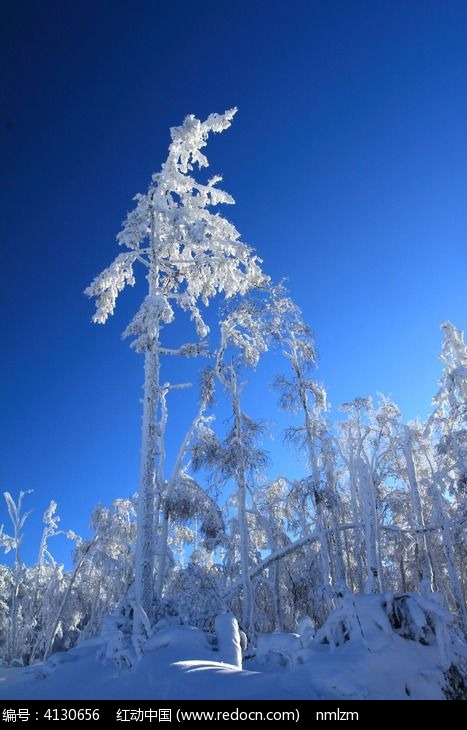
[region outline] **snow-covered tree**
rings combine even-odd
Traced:
[[[448,321],[442,324],[443,336],[441,359],[443,366],[443,373],[440,383],[440,387],[434,398],[435,409],[430,419],[429,426],[439,438],[438,451],[439,459],[446,485],[451,493],[461,495],[466,493],[467,485],[467,347],[464,343],[463,332]]]
[[[222,484],[232,479],[235,486],[233,501],[236,515],[231,519],[232,537],[226,557],[229,575],[237,566],[236,557],[239,553],[239,569],[242,589],[241,626],[250,639],[255,635],[254,589],[250,577],[250,568],[254,562],[253,557],[256,552],[251,537],[252,529],[257,526],[252,497],[256,480],[259,472],[266,462],[266,455],[260,443],[263,428],[261,423],[247,415],[242,407],[242,394],[246,383],[239,381],[245,367],[256,367],[261,357],[269,348],[275,337],[280,326],[280,316],[273,286],[272,291],[257,289],[248,295],[233,302],[226,310],[220,324],[220,343],[215,355],[215,363],[212,373],[219,381],[229,401],[232,412],[232,425],[223,441],[219,440],[213,430],[205,424],[199,429],[193,451],[193,463],[195,467],[206,466],[212,470]]]
[[[280,403],[283,409],[301,416],[301,423],[297,426],[291,426],[287,432],[288,440],[295,443],[305,451],[311,473],[309,478],[297,482],[295,486],[296,495],[305,504],[308,496],[311,496],[315,519],[315,528],[318,537],[321,574],[320,588],[327,612],[331,607],[331,558],[326,519],[327,488],[321,474],[322,462],[320,455],[321,442],[328,431],[324,414],[328,408],[325,388],[309,376],[316,363],[316,354],[313,334],[303,320],[301,311],[284,292],[278,292],[280,303],[278,307],[282,314],[280,341],[284,355],[289,362],[291,370],[290,376],[278,376],[275,384],[280,393]]]
[[[31,512],[23,512],[23,500],[26,495],[30,494],[32,490],[20,491],[20,494],[16,503],[9,492],[3,492],[13,530],[12,538],[3,533],[3,525],[0,529],[0,545],[4,548],[5,552],[14,551],[14,566],[12,579],[11,600],[9,610],[9,623],[6,654],[6,659],[10,662],[17,658],[22,649],[19,640],[21,617],[21,609],[19,601],[19,593],[25,570],[21,557],[20,551],[24,536],[23,527]]]
[[[425,451],[433,475],[426,485],[434,504],[434,519],[441,532],[444,556],[449,577],[450,589],[462,628],[467,634],[467,613],[465,605],[465,592],[459,577],[466,572],[460,567],[467,556],[465,533],[465,516],[467,509],[466,487],[467,483],[467,348],[464,342],[462,331],[449,322],[442,324],[443,338],[441,357],[443,364],[443,371],[439,389],[434,399],[434,410],[427,424],[427,430],[436,443],[435,452],[430,455]]]
[[[383,572],[380,546],[381,540],[381,501],[380,488],[385,472],[385,462],[386,456],[384,434],[378,421],[378,415],[374,408],[371,398],[363,398],[359,397],[341,407],[347,415],[347,420],[340,425],[341,438],[338,442],[339,452],[347,470],[352,514],[352,519],[355,525],[356,575],[357,590],[372,593],[383,589]],[[366,566],[366,579],[363,580],[362,571],[363,567],[359,551],[361,547],[359,535],[361,525],[363,529],[363,550]]]
[[[43,517],[44,526],[39,547],[37,563],[31,567],[23,563],[20,551],[24,536],[23,529],[30,512],[23,512],[23,500],[32,490],[21,492],[16,503],[8,492],[4,494],[13,529],[13,536],[6,535],[0,526],[0,546],[7,552],[14,551],[14,562],[11,568],[5,567],[0,576],[0,603],[3,609],[2,614],[4,621],[0,621],[0,657],[9,664],[26,665],[44,658],[44,649],[49,639],[51,622],[66,589],[68,578],[63,568],[55,562],[48,545],[48,539],[63,534],[72,539],[77,538],[71,531],[65,532],[57,528],[60,519],[56,513],[57,504],[52,500]]]
[[[263,529],[265,537],[265,545],[271,554],[289,545],[291,541],[287,531],[287,493],[290,486],[285,478],[277,478],[260,486],[256,491],[254,498],[255,515],[259,526]],[[282,631],[284,627],[284,606],[283,585],[286,581],[283,575],[281,561],[274,561],[268,571],[266,607],[273,608],[272,619],[270,625],[274,630]]]
[[[195,166],[206,167],[208,162],[202,150],[210,133],[223,131],[229,127],[236,110],[232,109],[222,114],[211,114],[203,123],[190,114],[180,127],[172,128],[168,157],[160,172],[154,175],[146,193],[136,196],[136,207],[129,213],[117,240],[125,249],[106,270],[101,273],[85,292],[98,300],[94,322],[104,323],[113,312],[118,294],[127,284],[134,285],[134,264],[141,264],[147,271],[148,293],[123,335],[134,337],[132,347],[145,355],[145,375],[137,541],[135,570],[136,598],[139,608],[146,616],[151,617],[152,609],[154,559],[154,537],[164,490],[165,445],[164,432],[167,419],[166,394],[178,384],[160,383],[161,357],[165,355],[200,355],[204,349],[203,341],[210,330],[203,319],[200,304],[207,305],[216,294],[223,293],[227,298],[244,292],[264,282],[259,260],[244,242],[234,226],[217,212],[208,210],[222,203],[233,204],[232,197],[215,186],[222,179],[216,175],[206,183],[198,182],[191,174]],[[173,350],[163,346],[160,339],[163,327],[174,321],[176,306],[189,313],[195,325],[199,341]]]

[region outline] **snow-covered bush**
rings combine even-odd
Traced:
[[[175,572],[167,590],[166,603],[166,610],[177,616],[184,625],[191,625],[209,631],[213,631],[216,616],[225,610],[225,602],[222,596],[222,574],[216,566],[209,567],[197,565],[190,563],[186,568]]]
[[[454,648],[457,640],[453,631],[452,622],[449,612],[442,606],[440,597],[436,595],[429,599],[413,593],[392,593],[388,593],[363,596],[348,594],[343,598],[342,605],[333,612],[316,634],[316,641],[337,648],[348,642],[361,642],[370,651],[380,648],[385,636],[394,633],[404,639],[417,642],[425,646],[436,645],[438,650],[440,666],[447,670],[453,662]]]

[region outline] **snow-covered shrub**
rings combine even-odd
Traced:
[[[270,663],[285,667],[294,665],[297,660],[297,656],[302,647],[301,638],[298,634],[281,632],[269,634],[258,634],[256,642],[256,658],[260,664]]]
[[[443,692],[447,700],[465,700],[467,697],[467,663],[465,659],[461,662],[452,663],[445,673],[445,683],[443,687]]]
[[[144,616],[140,617],[142,625],[146,631],[144,637],[134,633],[134,613],[139,609],[134,597],[134,591],[130,590],[113,612],[105,616],[103,620],[101,634],[105,640],[104,647],[98,657],[105,662],[111,661],[118,667],[122,669],[131,669],[142,654],[142,648],[151,632],[148,621]]]
[[[186,568],[175,572],[167,591],[166,604],[166,610],[178,616],[183,624],[190,625],[209,631],[213,630],[216,616],[225,610],[225,602],[222,596],[221,585],[221,575],[216,567],[210,568],[191,564]]]
[[[454,631],[450,614],[441,604],[440,597],[435,594],[430,599],[414,593],[387,593],[382,594],[345,596],[341,606],[332,613],[316,635],[316,641],[337,648],[348,642],[361,642],[370,651],[379,649],[384,646],[385,638],[394,633],[406,640],[414,641],[426,646],[436,646],[438,650],[440,668],[448,672],[452,666],[461,667],[459,646],[461,646],[459,635]]]

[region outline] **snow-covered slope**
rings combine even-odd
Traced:
[[[217,661],[219,655],[209,644],[205,634],[196,629],[179,626],[157,632],[146,648],[145,656],[130,670],[119,669],[112,663],[103,663],[98,657],[102,653],[103,639],[91,640],[66,653],[55,654],[47,663],[26,669],[0,668],[0,699],[300,699],[443,699],[442,686],[444,681],[437,646],[428,646],[382,631],[378,641],[370,647],[361,641],[350,641],[337,648],[314,641],[306,648],[298,651],[290,650],[290,635],[276,635],[275,649],[257,659],[246,662],[243,669]]]

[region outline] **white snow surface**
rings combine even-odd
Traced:
[[[261,642],[264,650],[269,643],[272,652],[261,651],[259,658],[245,662],[243,669],[221,661],[210,637],[197,629],[184,626],[171,626],[156,632],[146,645],[144,657],[130,670],[117,668],[112,662],[104,663],[99,659],[105,642],[103,638],[89,640],[68,652],[54,654],[47,662],[28,668],[0,668],[0,700],[69,699],[149,699],[154,700],[275,699],[444,699],[442,692],[443,677],[438,649],[405,639],[392,632],[381,631],[378,642],[373,642],[371,647],[359,641],[350,641],[337,648],[313,640],[303,649],[296,635],[275,634],[274,639]]]

